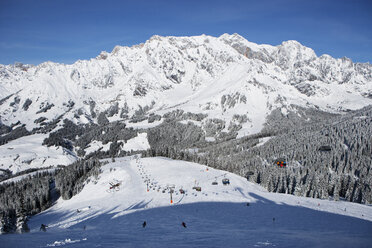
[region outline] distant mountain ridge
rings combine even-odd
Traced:
[[[108,121],[124,120],[137,115],[161,114],[180,108],[186,112],[206,114],[209,119],[217,118],[223,120],[228,124],[234,123],[234,115],[245,116],[246,121],[241,123],[240,136],[259,132],[262,128],[266,118],[274,109],[282,109],[283,114],[293,110],[292,105],[308,108],[316,108],[327,112],[338,113],[361,108],[372,103],[372,65],[368,63],[354,63],[348,58],[336,59],[328,55],[317,57],[313,50],[302,45],[296,41],[286,41],[277,46],[255,44],[236,34],[225,34],[217,37],[203,35],[188,37],[168,37],[154,36],[144,43],[130,47],[116,46],[111,53],[105,52],[90,60],[80,60],[70,65],[46,62],[36,66],[19,64],[11,65],[0,65],[0,113],[1,123],[9,126],[18,122],[25,125],[28,130],[39,127],[62,116],[78,123],[98,122],[99,114],[103,112]]]

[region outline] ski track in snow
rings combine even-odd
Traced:
[[[33,217],[29,222],[31,232],[26,234],[0,235],[0,247],[217,247],[370,247],[372,240],[372,207],[354,203],[306,198],[289,195],[271,193],[239,176],[194,163],[163,158],[136,158],[132,156],[119,159],[102,167],[103,171],[97,179],[92,178],[80,193],[69,200],[60,200],[50,209]],[[170,203],[170,195],[166,189],[174,185],[173,204]],[[108,190],[111,183],[120,183],[117,190]],[[39,228],[42,223],[48,225],[47,232],[40,232]],[[223,186],[221,180],[226,177],[230,179],[230,185]],[[201,193],[193,190],[194,185],[201,187]],[[148,222],[146,228],[141,227],[144,221]],[[186,222],[186,229],[180,224]],[[185,194],[178,192],[182,188]],[[216,180],[219,185],[212,185]]]

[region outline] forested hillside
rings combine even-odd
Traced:
[[[60,197],[67,200],[81,191],[88,178],[98,176],[100,172],[100,166],[103,164],[97,160],[88,160],[84,161],[79,161],[66,167],[56,169],[37,173],[31,176],[25,176],[22,179],[0,184],[0,233],[21,232],[28,232],[27,223],[28,217],[36,214],[51,207],[54,202]]]
[[[289,118],[292,114],[285,117],[275,112],[271,115],[267,124],[262,133],[239,139],[232,139],[213,142],[200,142],[201,138],[197,134],[201,132],[200,128],[189,123],[186,127],[178,128],[176,124],[170,122],[149,131],[149,141],[151,145],[151,151],[146,155],[155,156],[168,156],[175,159],[181,159],[198,162],[212,167],[229,171],[244,176],[249,180],[258,183],[273,192],[285,193],[317,198],[326,198],[330,197],[336,200],[342,199],[360,203],[372,203],[371,185],[372,181],[371,167],[372,161],[372,106],[364,109],[341,116],[333,115],[321,112],[307,113],[313,117],[311,122],[306,122],[293,118]],[[280,158],[286,162],[287,167],[278,167],[274,162]],[[187,131],[192,125],[194,129],[193,136],[189,135]],[[324,118],[313,118],[320,115]],[[169,139],[173,139],[173,143],[169,143]]]

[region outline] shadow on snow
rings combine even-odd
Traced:
[[[142,209],[141,211],[137,211],[126,214],[111,210],[101,214],[92,211],[93,215],[81,220],[67,228],[56,228],[50,227],[45,233],[39,231],[37,227],[42,223],[49,225],[55,222],[62,221],[77,213],[66,212],[62,213],[48,211],[35,217],[32,222],[31,233],[20,235],[0,235],[0,241],[1,247],[46,247],[54,246],[83,247],[275,247],[369,247],[372,241],[372,222],[352,217],[319,211],[303,207],[276,203],[255,194],[249,194],[257,200],[248,206],[244,203],[218,202],[202,202],[147,209],[143,209],[149,203],[143,201],[129,207],[125,211]],[[76,242],[55,243],[55,241],[65,241],[69,239]],[[143,229],[142,222],[147,221],[147,226]],[[186,222],[187,228],[182,227],[181,222]],[[124,214],[117,217],[113,217],[118,214]]]

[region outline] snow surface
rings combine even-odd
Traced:
[[[119,140],[116,142],[121,142],[125,145],[124,146],[122,150],[127,151],[133,151],[146,150],[150,148],[147,137],[147,133],[140,133],[135,137],[131,139],[127,140],[127,143],[123,140]],[[93,140],[85,149],[84,149],[87,155],[94,152],[99,150],[102,151],[108,151],[112,142],[108,142],[107,144],[104,144],[100,141]]]
[[[120,158],[102,167],[103,172],[96,178],[92,178],[80,193],[69,200],[60,200],[50,209],[33,217],[29,222],[31,233],[19,235],[0,235],[0,247],[188,247],[370,247],[372,240],[372,207],[348,202],[323,200],[271,193],[239,176],[204,166],[199,164],[162,158],[137,158],[133,157]],[[109,190],[110,182],[121,183],[117,190]],[[42,223],[48,225],[47,232],[42,232],[38,229]],[[229,178],[230,185],[225,186],[220,182],[224,178]],[[174,186],[172,205],[168,188]],[[194,185],[201,187],[201,193],[193,190]],[[144,221],[148,222],[146,228],[141,227]],[[181,222],[186,222],[187,228],[182,227]],[[219,185],[211,185],[216,180]],[[185,194],[178,192],[182,188]]]
[[[263,145],[268,141],[272,138],[271,136],[269,137],[259,138],[259,143],[255,146],[258,147]]]
[[[164,122],[162,120],[158,121],[155,121],[151,123],[148,123],[148,120],[146,120],[144,121],[135,123],[127,122],[126,121],[126,126],[127,128],[142,129],[152,128],[157,126]]]
[[[108,151],[112,142],[109,142],[105,144],[104,145],[101,141],[93,140],[92,142],[88,144],[88,146],[83,150],[87,153],[85,154],[89,154],[99,150],[104,151]]]
[[[208,142],[214,142],[217,140],[213,137],[205,137],[205,140]]]
[[[43,146],[42,144],[44,139],[49,136],[46,134],[33,134],[35,135],[25,136],[20,138],[9,142],[1,146],[0,147],[0,169],[8,169],[15,173],[25,170],[35,168],[43,168],[52,166],[63,165],[67,165],[73,163],[76,159],[76,155],[67,150],[61,147],[51,146],[52,147]]]
[[[145,150],[150,149],[150,145],[147,138],[147,133],[139,133],[137,136],[127,141],[124,145],[124,150],[127,151],[134,151]]]

